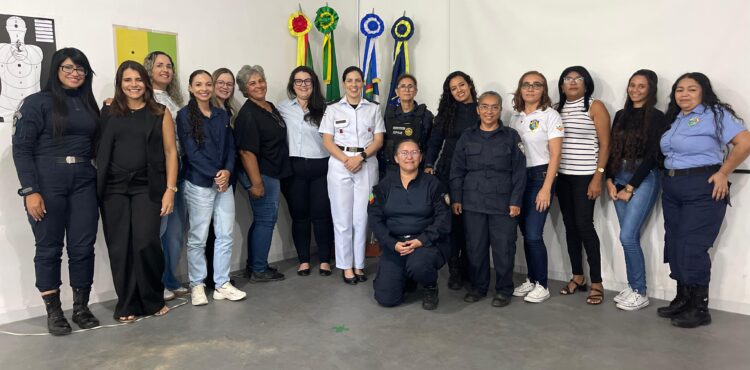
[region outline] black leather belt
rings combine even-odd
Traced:
[[[667,177],[684,176],[701,174],[710,173],[714,173],[720,169],[722,165],[712,165],[710,166],[696,167],[692,168],[680,169],[665,169],[663,172]]]
[[[401,236],[396,236],[396,239],[400,242],[405,242],[409,240],[412,240],[416,238],[416,235],[403,235]]]
[[[55,162],[61,164],[73,164],[82,163],[90,161],[90,158],[86,157],[67,156],[65,157],[53,157],[55,158]]]
[[[343,151],[347,152],[351,152],[355,153],[364,152],[365,150],[365,148],[357,147],[349,147],[341,146],[337,145],[337,147]]]

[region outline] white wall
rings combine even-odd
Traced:
[[[679,75],[688,71],[701,71],[708,75],[721,99],[732,104],[740,116],[750,121],[750,75],[745,72],[750,60],[750,55],[744,47],[750,26],[750,5],[744,1],[605,1],[583,0],[574,2],[546,1],[473,1],[469,7],[466,2],[450,0],[450,53],[451,69],[462,69],[473,77],[479,91],[496,90],[504,96],[503,118],[507,120],[512,110],[510,99],[519,78],[526,70],[538,70],[545,74],[553,91],[553,102],[558,100],[556,84],[562,70],[569,65],[584,65],[596,80],[594,97],[602,100],[612,116],[624,103],[627,80],[639,68],[652,68],[659,76],[659,107],[665,110],[671,86]],[[746,243],[750,234],[744,217],[750,204],[750,175],[734,174],[731,178],[733,207],[729,208],[721,233],[711,252],[713,259],[711,291],[711,306],[725,310],[750,314],[750,282],[747,275],[750,256]],[[619,228],[614,208],[605,194],[596,205],[595,222],[601,241],[603,281],[606,289],[621,290],[627,283],[623,253],[618,238]],[[668,277],[669,269],[663,262],[663,220],[661,206],[657,204],[643,231],[642,242],[646,260],[648,292],[650,296],[672,299],[676,285]],[[566,250],[562,220],[555,202],[545,232],[549,256],[550,277],[562,280],[570,279],[570,266]],[[521,242],[516,261],[520,271],[526,269]]]
[[[460,68],[473,76],[479,90],[494,89],[504,94],[512,91],[519,76],[528,69],[538,69],[554,81],[566,65],[585,64],[596,77],[596,96],[604,101],[612,114],[623,103],[625,83],[632,72],[641,67],[653,68],[660,76],[661,106],[674,79],[685,70],[696,70],[708,73],[721,97],[735,106],[743,117],[750,118],[750,108],[743,97],[750,96],[750,75],[740,72],[749,62],[742,38],[747,36],[750,9],[743,1],[722,1],[720,6],[696,1],[575,2],[575,8],[565,8],[572,3],[549,0],[535,2],[428,0],[397,1],[391,0],[327,1],[341,15],[336,34],[339,71],[352,64],[359,65],[359,18],[373,9],[383,19],[387,29],[379,41],[378,51],[382,101],[386,99],[389,86],[393,44],[389,27],[405,11],[416,23],[416,33],[410,42],[412,70],[419,80],[419,99],[435,112],[445,74]],[[300,2],[307,16],[314,20],[314,11],[326,2],[277,0],[269,1],[221,0],[207,5],[204,1],[186,0],[176,3],[133,0],[127,2],[79,0],[72,4],[48,0],[3,3],[2,13],[55,18],[58,47],[76,46],[86,53],[97,73],[93,87],[98,99],[113,95],[115,73],[112,25],[117,24],[178,33],[179,74],[184,86],[190,71],[199,68],[211,70],[224,66],[236,71],[242,64],[259,64],[265,67],[269,83],[269,101],[283,100],[286,80],[294,62],[296,40],[287,32],[286,21]],[[18,184],[10,152],[10,125],[0,125],[0,171],[6,175],[0,182],[0,281],[5,282],[0,293],[0,324],[42,314],[43,308],[34,285],[33,263],[34,241],[19,198],[15,194]],[[747,280],[748,251],[742,248],[741,241],[750,239],[750,232],[743,228],[741,211],[750,201],[750,195],[742,194],[748,180],[742,175],[733,175],[733,204],[715,248],[711,306],[750,315],[750,285]],[[622,253],[617,240],[618,227],[613,207],[605,201],[597,204],[597,225],[602,241],[604,281],[608,289],[621,289],[626,283]],[[647,261],[649,293],[657,297],[671,296],[675,288],[667,276],[668,266],[661,264],[663,232],[661,210],[658,205],[644,230],[643,242]],[[564,231],[556,203],[546,228],[551,278],[568,279],[570,268],[564,248]],[[92,301],[100,301],[114,298],[106,249],[101,231],[96,246],[97,256]],[[233,270],[245,265],[245,233],[251,218],[243,192],[238,193]],[[269,260],[295,257],[290,234],[290,220],[284,201]],[[309,34],[315,65],[319,71],[321,35],[315,29]],[[67,272],[63,274],[65,305],[70,306]],[[521,271],[525,264],[519,242],[518,266]],[[587,46],[575,48],[568,45],[572,38]],[[710,21],[699,21],[702,14],[711,14]],[[506,118],[511,106],[504,106]]]

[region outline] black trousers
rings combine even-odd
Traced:
[[[73,288],[85,289],[92,286],[95,260],[94,250],[99,218],[96,190],[96,169],[88,162],[73,164],[56,163],[52,158],[38,158],[36,164],[40,191],[47,212],[41,222],[37,222],[27,215],[34,234],[36,247],[34,260],[36,280],[36,286],[40,292],[55,290],[61,286],[61,260],[64,242],[67,246],[68,264],[70,284]]]
[[[333,244],[333,227],[330,202],[328,195],[327,184],[328,158],[309,158],[291,157],[291,163],[293,172],[292,176],[282,181],[282,191],[287,202],[292,221],[292,235],[300,263],[310,263],[311,231],[314,231],[315,239],[318,249],[320,263],[330,263]]]
[[[463,210],[463,219],[465,224],[466,248],[469,265],[469,273],[472,291],[485,296],[489,288],[490,268],[489,252],[491,248],[495,272],[495,292],[510,297],[513,292],[513,271],[516,248],[516,239],[518,223],[518,218],[512,218],[508,215],[490,214]]]
[[[695,285],[708,286],[710,281],[711,261],[708,251],[713,245],[721,228],[725,215],[728,199],[716,201],[712,198],[713,184],[707,182],[712,173],[676,177],[662,176],[663,191],[662,199],[665,227],[665,243],[664,260],[669,263],[671,272],[670,277],[675,280],[686,285]]]
[[[125,194],[105,194],[101,207],[104,233],[108,249],[115,290],[118,296],[118,300],[113,317],[121,317],[131,315],[148,315],[158,312],[165,304],[163,296],[164,287],[161,280],[164,267],[164,259],[159,236],[160,220],[160,205],[150,199],[146,189],[133,189]]]
[[[565,227],[567,247],[573,275],[584,275],[582,249],[585,249],[589,266],[590,278],[592,283],[602,283],[601,270],[600,241],[594,226],[593,220],[595,200],[589,200],[586,193],[593,175],[569,175],[559,174],[557,181],[557,195]]]
[[[373,282],[374,298],[380,305],[388,307],[396,306],[402,303],[406,282],[410,279],[424,286],[435,286],[438,278],[438,271],[445,263],[445,259],[437,246],[414,249],[412,253],[403,257],[391,250],[384,250],[379,259],[377,275]]]

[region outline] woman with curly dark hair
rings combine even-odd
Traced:
[[[214,87],[211,74],[203,70],[196,70],[190,75],[189,82],[190,99],[188,105],[177,113],[178,134],[184,150],[185,188],[185,199],[188,210],[189,228],[187,247],[188,269],[191,291],[191,303],[196,306],[208,304],[205,292],[206,265],[205,246],[212,215],[216,238],[214,246],[213,262],[214,274],[213,279],[216,288],[213,293],[214,300],[226,299],[233,301],[244,299],[246,294],[233,286],[230,281],[229,274],[233,240],[232,236],[235,214],[234,194],[229,180],[235,166],[235,148],[233,134],[229,124],[229,118],[226,111],[211,104]]]
[[[464,130],[478,124],[479,118],[477,111],[477,94],[472,78],[467,74],[461,71],[456,71],[449,74],[444,81],[442,94],[439,102],[438,111],[428,143],[425,159],[425,172],[436,175],[447,189],[449,185],[451,163],[456,143]],[[450,275],[448,285],[450,289],[458,290],[462,288],[464,280],[468,279],[467,270],[466,247],[462,220],[460,215],[453,215],[452,219],[451,246],[451,255],[448,261]]]
[[[750,135],[730,105],[721,101],[714,92],[708,77],[698,71],[681,75],[672,87],[666,118],[672,124],[660,141],[661,150],[665,157],[662,180],[663,188],[662,202],[665,226],[665,260],[670,266],[670,277],[677,281],[677,294],[670,304],[657,310],[659,316],[669,318],[674,326],[691,328],[712,323],[708,308],[711,261],[708,253],[719,233],[729,201],[729,175],[750,155]],[[731,142],[732,147],[726,155],[725,150]]]
[[[142,65],[134,61],[124,61],[117,70],[115,94],[111,104],[102,109],[101,139],[97,155],[98,173],[98,189],[105,238],[108,250],[114,284],[118,299],[113,318],[121,322],[133,322],[137,315],[164,315],[169,311],[163,296],[162,274],[164,270],[164,257],[159,236],[160,218],[173,213],[177,182],[178,164],[174,125],[169,110],[154,100],[153,89],[146,70]]]
[[[630,77],[627,88],[627,96],[624,108],[618,111],[615,115],[611,133],[611,150],[609,156],[607,171],[607,192],[614,202],[620,226],[620,241],[623,247],[628,281],[628,287],[621,291],[614,299],[617,308],[629,311],[637,310],[645,307],[650,303],[646,291],[645,261],[640,241],[640,232],[654,205],[660,189],[657,168],[659,152],[658,139],[666,128],[664,114],[655,108],[658,78],[652,70],[642,69],[637,71]]]

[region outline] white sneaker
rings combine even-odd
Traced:
[[[523,297],[525,296],[535,288],[535,284],[530,282],[531,281],[527,278],[525,282],[514,289],[513,294],[513,296],[519,297]]]
[[[524,301],[532,303],[540,303],[550,298],[550,294],[549,290],[538,283],[536,283],[531,291],[524,297]]]
[[[175,297],[175,293],[167,289],[164,289],[163,297],[165,301],[169,301],[174,299]]]
[[[191,301],[192,305],[197,306],[208,305],[208,300],[205,293],[205,287],[202,285],[195,285],[191,290]]]
[[[622,303],[627,300],[628,297],[634,292],[630,286],[627,287],[627,288],[618,293],[618,295],[614,297],[614,302],[617,303]]]
[[[232,301],[238,301],[243,299],[246,297],[246,293],[240,290],[233,286],[230,282],[225,282],[222,286],[215,289],[213,293],[213,300],[221,300],[226,299]]]
[[[633,311],[641,309],[649,305],[649,300],[647,296],[643,296],[637,292],[632,292],[625,300],[620,303],[617,303],[616,306],[617,308],[628,311]]]
[[[180,286],[180,287],[172,291],[176,296],[180,297],[191,294],[190,293],[190,292],[187,288]]]

